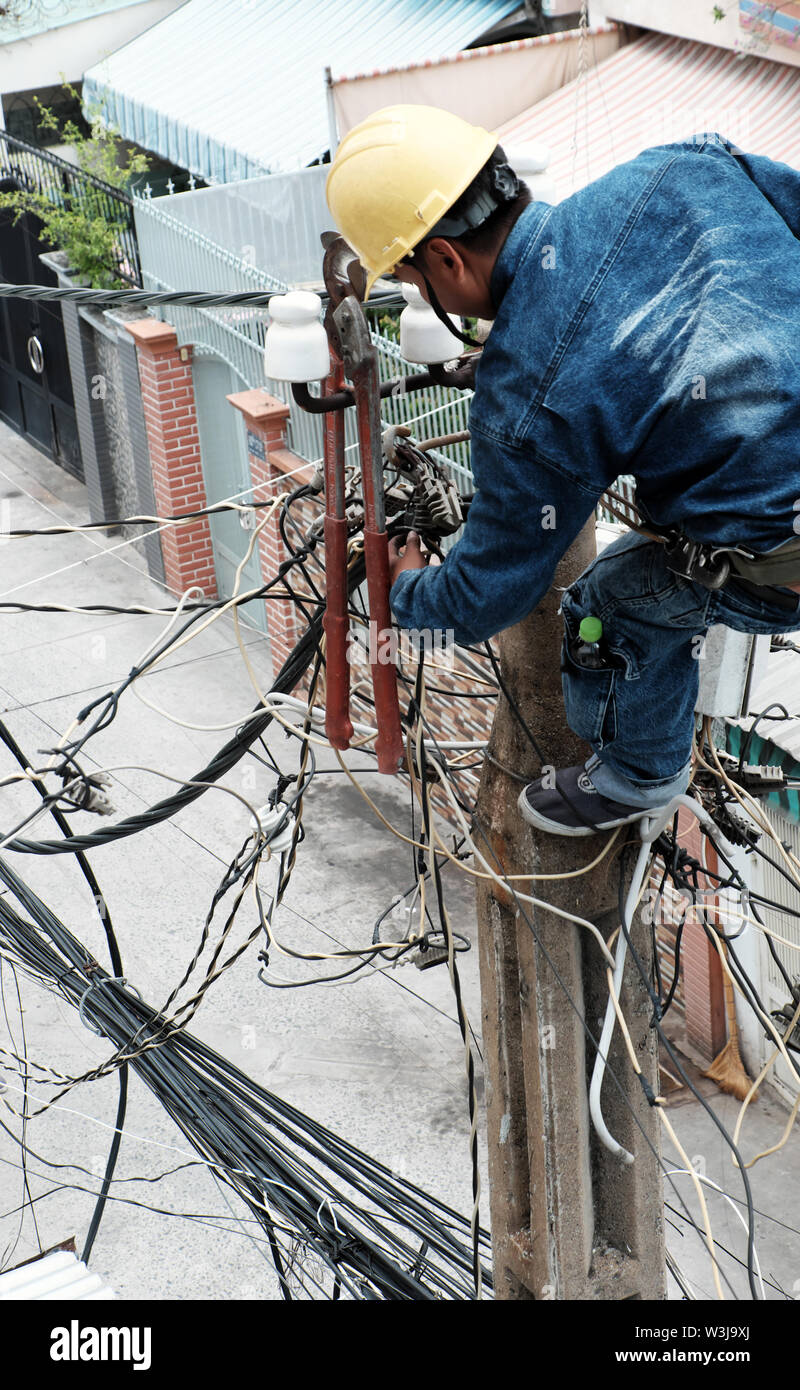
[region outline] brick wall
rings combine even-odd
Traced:
[[[724,997],[723,969],[716,949],[697,920],[697,913],[689,912],[683,931],[680,945],[679,982],[673,1002],[664,1022],[666,1035],[700,1062],[711,1062],[723,1047],[727,1037]],[[663,993],[668,993],[673,977],[677,928],[686,900],[669,888],[664,897],[658,917],[657,941]],[[678,830],[679,844],[702,863],[702,839],[697,820],[681,811]],[[699,900],[706,905],[710,924],[715,920],[715,899],[706,897]],[[718,866],[713,850],[708,846],[706,863],[712,872],[717,872]],[[663,869],[662,864],[654,874],[653,887],[659,886]],[[710,885],[701,877],[699,886],[706,888]]]
[[[311,465],[300,459],[286,448],[285,434],[290,412],[289,407],[263,390],[253,389],[229,395],[226,400],[243,415],[246,430],[248,457],[255,501],[268,501],[283,491],[291,491],[310,479],[314,471]],[[273,673],[280,669],[301,635],[304,625],[291,603],[277,598],[268,599],[266,603]],[[259,535],[258,548],[262,577],[265,582],[274,579],[281,563],[289,556],[280,533],[279,515],[277,511],[265,524]],[[305,527],[321,512],[322,504],[310,507],[308,503],[300,503],[291,514]],[[289,579],[293,586],[304,587],[302,578],[298,575]]]
[[[192,379],[192,347],[178,348],[176,331],[168,324],[149,318],[126,325],[136,343],[144,416],[153,476],[153,489],[158,515],[166,516],[201,509],[207,505]],[[217,590],[210,527],[206,517],[185,526],[166,527],[161,533],[165,581],[171,592],[178,594],[197,584],[207,597],[216,597]]]

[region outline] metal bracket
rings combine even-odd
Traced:
[[[721,588],[729,578],[731,567],[729,558],[723,554],[716,553],[711,546],[684,536],[678,536],[666,541],[664,545],[666,565],[673,573],[713,591]]]

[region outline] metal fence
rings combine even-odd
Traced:
[[[211,186],[190,192],[166,188],[171,194],[166,210],[174,221],[199,232],[219,247],[224,247],[249,265],[266,268],[275,280],[293,287],[319,289],[322,283],[322,260],[320,234],[331,227],[331,216],[325,199],[325,185],[330,165],[295,171],[290,174],[277,174]],[[133,185],[134,196],[149,196],[141,181]]]
[[[140,260],[133,217],[133,200],[127,194],[46,150],[28,144],[0,130],[0,178],[12,179],[25,190],[42,195],[56,205],[81,210],[102,220],[117,229],[118,262],[109,268],[122,279],[136,286],[142,285]]]

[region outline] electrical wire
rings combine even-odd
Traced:
[[[310,1159],[331,1167],[370,1202],[388,1204],[393,1216],[401,1215],[428,1242],[424,1276],[449,1296],[467,1296],[462,1275],[473,1263],[447,1230],[463,1228],[463,1218],[408,1183],[397,1184],[386,1169],[286,1105],[183,1030],[165,1039],[156,1050],[141,1050],[130,1062],[183,1130],[264,1223],[264,1204],[247,1185],[247,1174],[257,1177],[257,1187],[290,1223],[297,1221],[321,1259],[346,1281],[351,1296],[358,1297],[364,1284],[379,1292],[379,1296],[425,1298],[433,1295],[426,1284],[389,1258],[386,1251],[396,1251],[414,1263],[415,1250],[339,1188],[333,1189]],[[0,898],[0,928],[26,963],[56,979],[64,996],[75,1004],[91,981],[81,945],[6,864],[0,862],[0,876],[31,918],[27,925],[4,896]],[[158,1029],[159,1015],[115,983],[90,992],[85,1006],[88,1019],[118,1042],[129,1042],[143,1029]],[[228,1116],[223,1145],[216,1115]],[[231,1173],[231,1155],[240,1157],[238,1179]],[[323,1214],[327,1203],[332,1203],[329,1219]]]
[[[181,791],[167,800],[147,809],[140,817],[130,817],[120,825],[105,828],[91,836],[73,836],[67,829],[63,842],[43,842],[19,840],[18,835],[11,842],[11,848],[21,853],[66,853],[109,842],[149,825],[159,823],[187,803],[185,797],[198,788],[213,785],[246,751],[252,751],[252,744],[261,739],[270,722],[280,723],[301,745],[301,764],[293,793],[287,798],[289,807],[296,806],[297,812],[289,851],[282,853],[278,867],[278,882],[269,908],[266,908],[257,882],[262,855],[268,851],[268,837],[258,837],[249,848],[246,845],[229,865],[206,922],[201,943],[187,972],[162,1010],[148,1011],[124,986],[121,967],[111,977],[100,971],[84,957],[59,976],[52,973],[52,960],[46,970],[41,941],[36,945],[29,933],[36,924],[45,935],[54,933],[63,953],[63,923],[56,927],[54,915],[16,879],[14,892],[35,921],[26,923],[0,900],[0,925],[14,945],[6,943],[6,953],[15,953],[20,968],[49,984],[74,1005],[77,1003],[76,979],[91,966],[88,989],[79,996],[87,1020],[118,1041],[116,1055],[148,1075],[150,1084],[157,1090],[164,1078],[160,1068],[187,1063],[181,1049],[186,1033],[187,1012],[190,1019],[206,989],[258,934],[266,933],[268,952],[272,947],[288,957],[306,961],[352,957],[356,975],[364,969],[375,970],[374,957],[381,952],[406,952],[418,944],[413,932],[400,942],[373,942],[366,948],[342,948],[331,952],[297,952],[279,940],[271,927],[271,917],[288,883],[302,834],[303,795],[312,776],[316,775],[311,746],[328,745],[313,730],[323,718],[322,706],[315,705],[314,693],[324,662],[324,641],[320,624],[323,610],[321,591],[317,587],[308,566],[319,564],[312,545],[303,536],[291,513],[292,502],[308,495],[308,490],[298,489],[290,497],[282,496],[269,503],[268,517],[280,506],[280,527],[289,554],[273,583],[249,595],[237,595],[241,566],[234,586],[234,598],[213,606],[213,617],[230,612],[235,622],[238,643],[258,696],[256,709],[236,724],[237,733],[195,779],[174,779]],[[474,1065],[469,1040],[471,1028],[463,1010],[454,954],[457,950],[457,937],[450,926],[440,874],[441,865],[447,860],[473,877],[491,879],[513,895],[524,919],[535,933],[534,926],[525,914],[524,903],[546,912],[555,912],[566,919],[593,931],[606,960],[612,961],[607,945],[591,922],[560,910],[539,897],[518,893],[513,881],[575,877],[588,871],[612,851],[617,835],[610,838],[601,851],[586,867],[573,871],[569,875],[507,875],[496,871],[478,848],[466,823],[463,805],[451,784],[472,747],[482,747],[480,742],[463,743],[437,741],[432,734],[426,711],[426,693],[439,693],[439,687],[425,687],[421,662],[418,664],[409,718],[409,726],[416,721],[416,733],[412,744],[410,726],[407,735],[407,777],[422,814],[422,828],[407,835],[389,823],[359,783],[358,778],[337,752],[341,767],[384,825],[417,855],[416,881],[410,890],[418,901],[420,929],[431,919],[426,901],[426,885],[432,876],[469,1078],[470,1148],[473,1168],[473,1209],[468,1230],[460,1228],[470,1245],[460,1247],[460,1274],[471,1273],[471,1293],[468,1285],[459,1284],[459,1297],[479,1297],[489,1288],[485,1271],[481,1267],[480,1250],[486,1248],[486,1235],[479,1230],[479,1191]],[[347,1246],[346,1220],[357,1221],[365,1217],[360,1211],[357,1217],[342,1196],[328,1193],[317,1206],[313,1222],[308,1204],[302,1210],[291,1202],[297,1200],[298,1171],[296,1153],[291,1160],[281,1151],[281,1159],[289,1165],[290,1180],[273,1178],[271,1185],[255,1180],[251,1168],[237,1169],[235,1182],[228,1181],[264,1227],[284,1298],[290,1296],[297,1283],[306,1288],[298,1272],[296,1253],[278,1246],[287,1229],[303,1232],[292,1239],[299,1242],[307,1260],[320,1259],[334,1277],[334,1298],[344,1291],[348,1296],[428,1296],[409,1292],[396,1268],[390,1275],[383,1263],[377,1283],[371,1278],[375,1268],[368,1259],[364,1265],[364,1251],[356,1240],[357,1258],[344,1262],[348,1272],[343,1272],[340,1246],[343,1237]],[[263,692],[254,676],[237,626],[238,605],[252,597],[268,597],[276,583],[282,582],[286,596],[306,620],[306,630],[268,692]],[[62,737],[58,749],[68,759],[64,766],[75,771],[75,757],[92,737],[111,722],[122,696],[129,687],[136,691],[136,682],[203,629],[212,613],[212,604],[196,605],[200,620],[196,623],[186,594],[177,606],[162,615],[171,618],[166,628],[138,661],[137,666],[116,690],[89,705],[78,718],[82,725],[91,713],[100,708],[79,739],[69,741],[74,728]],[[164,1016],[197,964],[207,941],[212,913],[221,896],[235,886],[239,890],[201,985],[170,1021]],[[462,843],[483,868],[476,869],[448,849],[433,817],[430,776],[434,774],[462,833]],[[257,905],[257,927],[249,933],[246,942],[224,962],[220,959],[224,943],[232,928],[236,911],[248,891]],[[497,698],[498,690],[509,700],[515,718],[520,719],[527,738],[543,761],[538,745],[509,694],[494,654],[488,646],[486,652],[495,675],[494,687],[487,683],[486,698]],[[654,1025],[664,1041],[660,1020],[673,997],[678,976],[677,940],[675,969],[670,993],[665,1003],[659,978],[654,992],[645,975],[642,978],[654,1008]],[[735,986],[763,1014],[753,988],[732,949],[729,973]],[[749,1188],[746,1187],[748,1218],[748,1259],[746,1260],[752,1295],[758,1297],[754,1282],[753,1203]],[[356,546],[352,548],[347,584],[352,597],[363,580],[363,557]],[[308,701],[293,698],[289,692],[314,661],[315,664]],[[290,1206],[290,1220],[280,1233],[270,1209],[276,1208],[275,1193],[282,1190],[281,1200]],[[785,864],[784,875],[800,887],[799,865],[772,834]],[[428,1257],[424,1250],[413,1257],[410,1246],[404,1258],[406,1271],[428,1270]],[[724,783],[746,810],[749,801],[737,796],[717,759],[712,756],[712,764],[700,762]],[[358,743],[366,754],[376,733],[374,723],[357,725]],[[174,1098],[166,1107],[186,1133],[192,1123]],[[609,997],[628,1044],[631,1042],[612,985]],[[719,1289],[719,1274],[714,1260],[714,1244],[706,1214],[706,1236]],[[302,593],[288,579],[292,567],[297,568],[307,589]],[[29,1065],[24,1047],[21,1062],[26,1083],[36,1067]],[[374,709],[364,692],[354,691],[354,698],[360,698],[374,721]],[[180,619],[189,614],[192,621],[173,636],[168,635]],[[211,1172],[226,1171],[221,1159],[207,1160]],[[715,933],[717,950],[731,939],[727,933]],[[738,1156],[727,1132],[718,1124],[737,1163]],[[396,1288],[392,1281],[399,1280],[407,1294],[387,1293],[390,1288]],[[731,915],[761,925],[751,912]],[[696,883],[692,898],[692,911],[700,912]],[[23,775],[31,780],[37,775],[25,763]],[[232,726],[198,726],[178,719],[189,727],[212,729]],[[127,1033],[120,1039],[121,1017],[125,1015]],[[204,1130],[200,1149],[213,1143]],[[701,867],[713,889],[713,880],[704,861]],[[319,1292],[322,1283],[309,1273],[309,1280]],[[282,708],[294,713],[297,723],[281,714]],[[599,1047],[590,1030],[583,1025],[588,1038],[596,1048]],[[460,692],[470,700],[481,696],[475,691]],[[622,914],[622,939],[627,937],[625,913]],[[482,679],[472,662],[471,679]],[[401,672],[407,688],[411,681],[410,673]],[[295,982],[271,981],[277,988]],[[343,974],[328,978],[338,983],[346,977]],[[555,972],[556,983],[563,989],[565,984]],[[701,912],[707,931],[714,930]],[[422,857],[426,857],[429,868],[421,868]],[[620,866],[620,884],[624,877],[624,863]],[[360,620],[358,610],[353,608],[354,621]],[[250,1084],[237,1078],[237,1087]],[[103,1075],[102,1069],[85,1075]],[[249,554],[255,542],[255,533],[252,535]],[[469,671],[469,657],[465,656],[465,667]],[[381,1231],[381,1240],[387,1238],[385,1229]],[[215,1144],[222,1137],[215,1131]],[[168,712],[156,707],[160,716]],[[611,1079],[620,1088],[618,1077]],[[74,780],[67,784],[74,791]],[[676,863],[672,865],[672,873],[677,871]],[[367,1266],[370,1272],[368,1276],[363,1272]]]

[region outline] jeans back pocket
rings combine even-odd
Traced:
[[[577,635],[571,618],[564,612],[565,632],[561,656],[562,685],[567,722],[573,731],[598,751],[617,738],[617,724],[615,687],[619,669],[611,665],[595,668],[578,665],[569,650]]]

